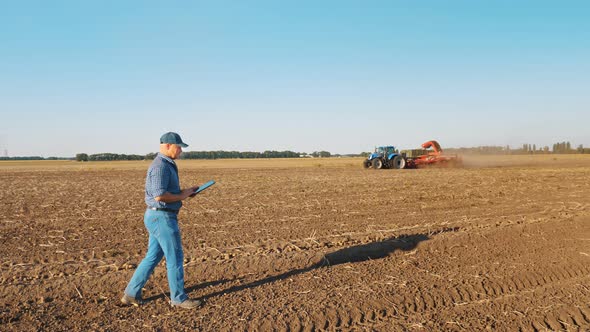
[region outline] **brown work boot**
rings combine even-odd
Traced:
[[[132,297],[126,294],[124,294],[124,295],[121,299],[121,303],[127,306],[133,305],[135,306],[139,306],[144,304],[145,302],[140,298],[138,298]]]
[[[202,306],[203,302],[200,300],[196,300],[186,299],[186,300],[179,304],[176,304],[171,302],[171,305],[174,307],[178,307],[186,309],[194,309],[199,307]]]

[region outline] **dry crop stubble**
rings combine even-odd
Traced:
[[[590,159],[579,156],[539,156],[510,157],[488,167],[411,170],[363,170],[359,159],[179,161],[183,186],[215,179],[218,184],[186,203],[180,217],[185,255],[186,287],[192,297],[206,298],[206,306],[196,312],[177,311],[166,305],[168,289],[164,265],[159,266],[143,293],[149,302],[141,308],[119,307],[118,297],[147,248],[147,235],[142,225],[144,176],[148,163],[33,163],[0,165],[1,197],[0,220],[2,259],[0,306],[3,330],[58,329],[186,328],[242,330],[255,329],[331,330],[364,329],[387,330],[479,330],[487,328],[509,330],[582,330],[590,328],[589,260],[590,230]]]

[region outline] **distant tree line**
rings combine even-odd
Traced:
[[[519,148],[510,148],[510,146],[484,146],[464,148],[452,148],[444,149],[444,153],[471,154],[491,154],[489,155],[498,154],[510,154],[514,155],[525,154],[590,154],[590,148],[584,148],[583,145],[579,145],[577,149],[571,149],[571,142],[561,142],[559,143],[555,143],[551,149],[547,146],[537,147],[537,145],[525,143]]]
[[[574,153],[582,154],[586,154],[590,153],[590,148],[584,148],[582,144],[579,145],[576,149],[572,149],[570,142],[559,142],[561,143],[557,143],[553,144],[553,149],[554,153],[559,153],[576,154]]]
[[[122,154],[107,153],[93,154],[89,155],[85,153],[78,153],[75,158],[76,161],[109,161],[132,160],[144,160],[146,156],[133,154],[132,155]]]
[[[310,154],[304,153],[299,153],[291,151],[275,151],[253,152],[225,151],[193,151],[183,152],[180,157],[180,159],[245,159],[268,158],[289,158],[312,157],[330,157],[331,153],[326,151],[314,152]],[[103,161],[126,160],[152,160],[156,157],[157,153],[149,153],[145,155],[133,155],[106,153],[96,154],[89,155],[85,153],[78,153],[75,158],[76,161]]]
[[[253,152],[225,151],[191,151],[189,152],[183,152],[180,157],[182,159],[246,159],[269,158],[299,158],[301,154],[296,152],[290,151],[275,151]]]
[[[496,155],[500,154],[507,155],[538,154],[547,154],[551,153],[547,146],[537,148],[536,144],[523,144],[521,148],[512,148],[509,146],[483,146],[464,148],[452,148],[444,149],[445,153],[469,154],[484,155]]]
[[[44,160],[44,158],[40,156],[27,156],[23,157],[0,157],[0,160]]]
[[[22,160],[73,160],[73,158],[61,157],[49,157],[45,158],[40,156],[20,156],[10,157],[2,156],[1,158],[0,156],[0,160],[11,160],[15,161]]]
[[[450,148],[443,148],[443,152],[447,154],[470,154],[485,155],[504,154],[508,154],[510,150],[506,147],[498,146],[479,146],[477,147],[472,147]]]

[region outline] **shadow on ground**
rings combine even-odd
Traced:
[[[431,234],[419,234],[405,235],[381,241],[344,248],[327,254],[317,261],[308,267],[294,270],[281,274],[269,277],[249,283],[235,286],[204,296],[203,300],[221,295],[237,292],[292,277],[292,276],[311,271],[315,269],[324,268],[340,264],[349,263],[354,263],[385,258],[393,253],[397,250],[408,251],[415,249],[419,243],[430,239]],[[202,285],[198,285],[187,288],[187,293],[203,287]],[[447,228],[436,233],[453,231],[457,231],[459,228]],[[212,283],[217,284],[224,283],[228,280],[222,280],[224,281]]]
[[[199,284],[185,289],[186,292],[189,293],[196,290],[212,286],[215,286],[223,284],[231,281],[233,280],[227,279],[221,279],[223,280],[212,281],[201,283]],[[161,293],[144,299],[144,301],[148,302],[157,300],[161,299],[165,299],[170,300],[170,292],[164,292],[166,293]]]
[[[309,268],[316,268],[347,263],[353,263],[384,258],[390,255],[396,250],[401,250],[406,251],[413,250],[420,242],[428,240],[429,236],[425,234],[415,234],[376,242],[344,248],[331,253],[326,254],[321,261]]]

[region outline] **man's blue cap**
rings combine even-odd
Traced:
[[[160,144],[175,144],[180,146],[184,148],[184,147],[188,147],[188,145],[184,143],[179,135],[179,134],[172,132],[168,132],[164,134],[163,134],[160,139]]]

